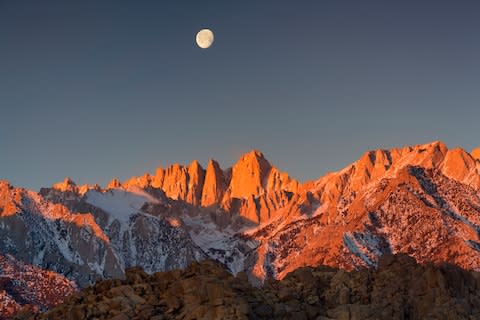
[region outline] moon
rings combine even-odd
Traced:
[[[214,40],[214,36],[213,32],[209,29],[202,29],[197,33],[196,38],[196,42],[199,47],[203,49],[207,49],[208,48],[213,44]]]

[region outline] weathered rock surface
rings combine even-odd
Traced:
[[[473,149],[471,153],[472,157],[478,160],[480,160],[480,148],[476,148],[474,149]]]
[[[204,184],[202,192],[202,197],[201,206],[208,206],[221,203],[226,186],[226,181],[223,172],[220,167],[218,163],[214,160],[210,160],[207,167],[206,172]]]
[[[44,270],[36,266],[27,264],[17,260],[13,257],[9,255],[0,255],[0,319],[11,317],[15,313],[24,308],[36,311],[43,311],[63,301],[66,296],[75,292],[77,288],[74,282],[67,279],[63,276],[52,271]]]
[[[283,279],[291,272],[302,267],[323,265],[350,270],[377,267],[382,255],[406,253],[420,263],[450,263],[469,270],[480,271],[480,164],[475,152],[469,153],[459,148],[449,150],[443,143],[437,141],[429,144],[366,152],[360,159],[343,169],[302,185],[277,170],[257,150],[246,154],[231,168],[224,170],[212,159],[205,170],[195,161],[188,166],[176,165],[121,182],[116,178],[106,190],[95,186],[78,186],[70,179],[35,193],[0,181],[0,252],[12,255],[17,259],[61,274],[83,286],[90,284],[97,279],[122,277],[126,267],[141,266],[148,273],[183,268],[196,261],[208,258],[218,261],[234,274],[244,272],[251,282],[258,285],[269,279]]]
[[[45,190],[48,200],[35,192],[13,187],[6,182],[0,182],[0,253],[12,255],[20,261],[62,274],[83,287],[99,278],[110,278],[121,277],[126,267],[140,265],[149,272],[175,269],[185,267],[191,262],[202,259],[207,256],[196,246],[184,228],[174,225],[166,219],[141,212],[143,205],[150,200],[160,202],[159,198],[154,198],[143,192],[134,193],[117,189],[106,192],[90,190],[80,198],[75,191]],[[69,210],[77,206],[81,212]],[[98,207],[91,205],[87,201],[97,203]],[[110,207],[113,202],[115,207]]]
[[[422,263],[433,262],[447,262],[472,270],[480,271],[480,162],[475,160],[472,155],[459,148],[450,150],[441,141],[429,144],[385,150],[368,151],[356,162],[340,171],[326,175],[315,182],[306,184],[301,192],[295,195],[286,206],[274,213],[283,218],[275,220],[263,227],[248,232],[247,237],[262,242],[257,248],[257,257],[251,272],[258,278],[272,277],[282,278],[288,273],[302,266],[328,265],[351,270],[360,266],[375,267],[380,256],[391,253],[406,253]]]
[[[174,164],[165,169],[159,167],[153,177],[147,173],[139,177],[134,177],[122,183],[114,179],[106,189],[139,187],[143,189],[150,187],[162,189],[168,198],[184,201],[190,205],[207,207],[214,205],[231,214],[239,214],[243,217],[255,223],[268,222],[273,212],[284,205],[289,194],[296,193],[300,187],[299,182],[289,177],[287,173],[281,172],[270,164],[261,152],[253,150],[241,157],[238,162],[226,170],[222,170],[216,161],[210,159],[206,171],[196,160],[187,166]]]
[[[16,319],[128,319],[334,319],[342,320],[357,319],[382,319],[478,319],[480,315],[480,273],[469,272],[452,265],[418,265],[415,260],[405,255],[385,255],[380,261],[378,270],[366,269],[350,272],[322,266],[314,268],[301,268],[289,274],[281,281],[269,281],[261,288],[252,287],[242,272],[235,278],[221,266],[210,261],[192,264],[187,269],[149,275],[137,268],[127,270],[126,279],[101,281],[66,299],[64,303],[42,314],[32,315],[25,312]]]

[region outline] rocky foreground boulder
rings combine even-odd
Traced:
[[[378,270],[366,269],[350,272],[323,266],[312,268],[301,268],[289,274],[281,281],[269,280],[260,288],[254,287],[248,282],[245,273],[239,273],[235,278],[220,265],[211,261],[196,262],[185,269],[149,275],[139,268],[127,269],[125,280],[103,280],[69,297],[63,303],[43,314],[32,314],[26,311],[17,315],[15,319],[113,319],[117,320],[142,319],[323,319],[480,319],[480,273],[465,270],[452,265],[418,265],[412,257],[404,255],[387,255],[380,259]]]

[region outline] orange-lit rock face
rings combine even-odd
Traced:
[[[75,192],[78,190],[76,185],[75,182],[68,177],[67,176],[64,180],[64,181],[54,184],[53,187],[55,189],[64,192]]]
[[[45,215],[48,219],[65,221],[65,222],[73,224],[80,228],[88,227],[96,237],[106,242],[110,242],[108,238],[96,222],[91,213],[73,213],[65,206],[61,204],[57,204],[46,202],[44,204],[44,199],[37,195],[36,193],[19,188],[14,188],[7,182],[0,182],[0,217],[5,217],[14,215],[22,212],[22,207],[25,207],[25,203],[39,203],[34,206],[41,205],[45,207]],[[69,179],[65,179],[66,183],[55,184],[56,188],[63,188],[63,192],[74,192],[69,186],[75,185]],[[23,201],[26,197],[27,201]]]
[[[162,188],[165,174],[165,170],[163,168],[159,167],[160,168],[157,168],[155,175],[152,179],[152,184],[151,186],[155,188]]]
[[[232,199],[236,198],[241,200],[239,211],[239,215],[255,223],[263,223],[274,217],[277,210],[287,205],[289,200],[285,192],[296,193],[299,191],[299,182],[290,178],[287,173],[283,173],[269,163],[265,158],[261,152],[254,150],[244,155],[232,168],[230,182],[224,196],[221,206],[227,210],[230,210]]]
[[[445,175],[453,179],[464,182],[468,184],[472,184],[473,183],[480,186],[478,179],[478,175],[475,169],[477,165],[475,159],[468,153],[461,148],[457,148],[448,151],[444,159],[442,166],[442,170]]]
[[[275,191],[279,191],[281,190],[296,193],[299,191],[300,186],[299,182],[289,177],[288,173],[281,172],[276,168],[272,166],[270,173],[268,177],[266,189],[270,191],[274,190]]]
[[[181,200],[186,199],[187,193],[188,181],[188,169],[178,164],[174,164],[165,170],[165,173],[162,188],[167,196],[173,199],[177,199]]]
[[[118,178],[115,178],[111,180],[107,186],[107,189],[111,189],[120,188],[122,186]]]
[[[126,188],[128,188],[133,186],[142,188],[146,188],[151,185],[152,181],[152,177],[147,173],[146,173],[142,176],[138,177],[134,177],[129,180],[128,180],[121,185],[125,187]]]
[[[96,184],[92,185],[85,184],[87,185],[84,185],[78,186],[78,193],[81,195],[83,195],[90,190],[93,190],[100,191],[101,189],[100,185]]]
[[[253,222],[258,223],[260,222],[259,216],[257,211],[257,207],[255,201],[254,195],[250,195],[248,198],[243,201],[239,211],[240,216],[241,216]]]
[[[255,197],[261,194],[265,191],[264,185],[272,167],[259,151],[254,150],[244,155],[232,168],[232,175],[229,187],[231,197],[238,198],[246,198],[253,195]]]
[[[204,186],[205,176],[205,171],[195,159],[189,166],[187,170],[188,174],[188,190],[186,200],[189,203],[195,205],[200,205],[202,197],[202,191]]]
[[[441,142],[434,142],[429,144],[382,150],[370,151],[366,153],[358,160],[351,165],[338,172],[326,175],[313,184],[313,190],[320,194],[322,203],[335,203],[339,201],[340,197],[348,197],[349,193],[354,194],[368,185],[378,180],[392,175],[398,170],[408,165],[415,166],[421,166],[425,168],[441,168],[448,150],[446,146]]]
[[[323,190],[322,195],[324,201],[338,200],[344,191],[355,192],[363,188],[367,185],[380,179],[393,174],[398,170],[407,165],[416,166],[420,166],[428,169],[435,168],[439,169],[447,176],[468,184],[480,186],[475,161],[470,154],[459,148],[450,150],[441,142],[434,142],[429,144],[386,150],[382,150],[370,151],[364,154],[360,159],[341,171],[324,177],[320,179],[315,183],[318,188]]]
[[[244,155],[240,159],[233,167],[223,171],[215,160],[210,160],[206,170],[195,160],[188,166],[174,164],[165,169],[159,167],[153,177],[147,173],[140,177],[134,177],[122,183],[114,179],[107,188],[132,187],[146,188],[150,187],[162,189],[167,197],[177,200],[181,200],[193,205],[207,207],[213,205],[217,205],[226,211],[233,213],[238,213],[249,220],[257,222],[264,222],[274,215],[274,211],[285,204],[288,200],[284,192],[298,193],[300,186],[297,180],[291,179],[288,175],[271,166],[261,152],[254,150]],[[238,204],[232,206],[232,201]]]
[[[73,180],[68,177],[66,177],[63,181],[53,184],[52,188],[58,191],[62,192],[77,193],[81,195],[82,195],[89,191],[90,190],[100,190],[100,186],[98,184],[92,185],[88,185],[88,184],[77,186],[77,185]]]
[[[165,192],[168,197],[175,199],[181,199],[185,197],[186,193],[186,171],[184,167],[178,164],[174,164],[165,170],[165,173],[162,188]]]
[[[240,198],[246,198],[252,195],[256,197],[264,193],[275,191],[286,191],[297,192],[299,185],[297,181],[290,178],[287,173],[283,173],[269,163],[265,158],[261,152],[254,150],[241,157],[241,158],[232,168],[232,175],[229,187],[231,197]]]
[[[471,154],[474,159],[475,157],[475,159],[480,161],[480,148],[475,148],[477,149],[472,150]]]
[[[107,243],[109,242],[109,239],[100,227],[96,222],[92,214],[88,213],[84,213],[80,214],[70,214],[66,220],[76,225],[80,228],[87,228],[91,230],[96,237],[102,240]],[[67,211],[65,207],[61,209]],[[62,218],[65,219],[65,217]]]
[[[135,186],[142,188],[152,187],[162,189],[169,198],[181,200],[193,205],[209,206],[216,205],[228,212],[239,215],[257,223],[266,223],[277,216],[280,209],[293,205],[290,200],[297,194],[296,201],[300,201],[301,212],[307,212],[320,204],[329,209],[321,218],[326,224],[342,220],[343,203],[347,203],[363,189],[381,179],[393,176],[400,169],[407,165],[418,166],[429,169],[436,168],[448,177],[472,186],[480,186],[480,178],[477,172],[480,167],[471,155],[460,149],[449,150],[442,142],[436,141],[428,144],[404,147],[387,150],[376,150],[367,152],[357,161],[339,172],[330,174],[316,181],[302,185],[270,164],[261,152],[254,150],[243,155],[233,167],[223,171],[216,161],[210,160],[205,171],[196,160],[187,166],[175,164],[165,169],[159,167],[154,175],[147,174],[132,178],[122,184],[118,181],[113,181],[112,185],[118,187],[122,186],[126,187]]]
[[[480,239],[477,231],[480,226],[479,211],[480,169],[479,162],[462,149],[449,150],[441,141],[428,144],[387,150],[378,150],[365,153],[360,159],[341,171],[324,176],[317,181],[301,188],[311,193],[303,193],[282,210],[282,221],[289,221],[302,216],[302,212],[306,213],[306,219],[284,227],[280,226],[272,233],[258,231],[257,236],[267,234],[265,244],[274,243],[278,251],[267,253],[276,257],[275,269],[279,278],[301,266],[325,264],[349,269],[356,265],[372,265],[383,252],[404,252],[413,256],[420,262],[435,262],[448,261],[469,269],[480,270]],[[253,269],[257,275],[261,274],[263,259],[259,258]]]
[[[202,192],[205,176],[205,171],[195,159],[189,166],[183,166],[179,164],[173,164],[166,169],[158,168],[154,176],[147,173],[140,177],[134,177],[130,179],[122,184],[123,188],[137,187],[145,189],[145,188],[150,187],[162,189],[168,197],[177,200],[182,200],[194,205],[201,205]]]
[[[0,180],[0,217],[4,217],[13,215],[19,212],[19,208],[22,199],[20,191],[13,188],[8,181]]]
[[[210,160],[207,167],[202,194],[202,200],[201,202],[202,206],[209,206],[213,204],[218,204],[221,202],[225,189],[225,179],[218,163],[214,160]]]

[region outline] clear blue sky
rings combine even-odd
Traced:
[[[242,153],[254,148],[262,150],[275,165],[302,180],[317,178],[328,171],[337,170],[359,157],[364,150],[442,140],[452,147],[459,145],[469,150],[480,143],[480,2],[452,0],[399,1],[339,0],[311,1],[92,1],[0,1],[0,177],[21,186],[37,189],[69,176],[79,183],[105,183],[113,177],[127,178],[173,162],[185,163],[197,158],[204,165],[211,156],[226,166],[231,165]],[[200,50],[194,43],[195,34],[203,26],[215,31],[216,41],[209,50]]]

